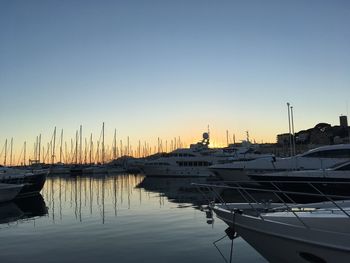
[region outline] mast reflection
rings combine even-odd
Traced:
[[[57,220],[64,220],[74,216],[75,221],[82,222],[89,219],[99,217],[102,224],[106,223],[107,216],[118,217],[118,209],[124,208],[131,209],[134,200],[137,196],[137,203],[140,204],[145,194],[138,189],[139,195],[133,195],[134,188],[143,180],[144,176],[140,175],[125,174],[113,175],[103,175],[86,177],[80,176],[75,177],[61,176],[49,177],[43,191],[45,199],[49,203],[50,219],[54,222]],[[71,200],[66,200],[67,195]]]

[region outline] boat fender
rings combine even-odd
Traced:
[[[238,237],[238,234],[236,233],[234,228],[232,227],[228,227],[225,231],[225,232],[230,239],[231,240],[232,240]]]

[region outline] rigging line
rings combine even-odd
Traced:
[[[216,244],[218,242],[222,240],[227,237],[227,234],[224,235],[224,236],[217,240],[213,242],[213,244],[222,257],[226,263],[228,263],[228,261],[219,248]]]

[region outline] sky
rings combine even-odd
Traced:
[[[245,132],[249,130],[250,138],[260,142],[275,142],[277,134],[288,132],[287,101],[293,106],[295,131],[314,127],[319,121],[337,125],[341,114],[347,115],[350,93],[350,2],[345,0],[290,0],[247,0],[210,0],[147,0],[103,1],[77,0],[49,0],[35,1],[0,0],[0,122],[0,149],[7,139],[14,138],[16,150],[22,147],[23,141],[34,143],[36,136],[42,133],[43,141],[49,141],[55,128],[64,130],[64,138],[68,141],[75,136],[76,131],[82,124],[84,137],[93,133],[94,139],[98,139],[104,121],[107,142],[111,140],[116,129],[118,139],[126,140],[128,135],[134,144],[139,140],[156,143],[157,138],[169,139],[179,136],[185,142],[197,141],[209,125],[212,138],[218,143],[226,140],[226,130],[238,140],[245,139]]]

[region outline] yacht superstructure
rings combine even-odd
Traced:
[[[253,173],[254,174],[292,170],[324,169],[339,163],[346,161],[350,159],[350,144],[340,144],[338,145],[331,145],[319,147],[308,151],[302,154],[286,158],[277,158],[272,156],[248,161],[241,161],[222,164],[216,164],[208,168],[221,178],[227,181],[238,181],[249,180],[248,174]]]

